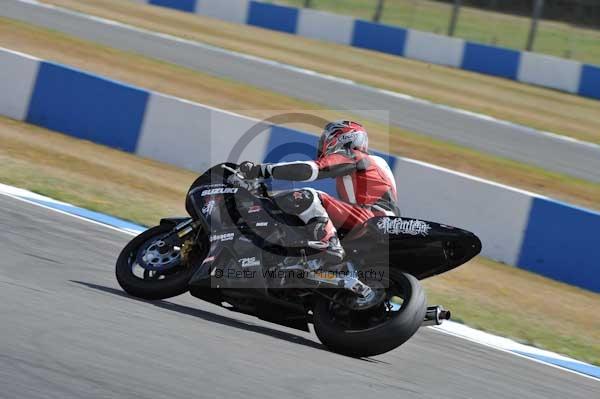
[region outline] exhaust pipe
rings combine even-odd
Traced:
[[[436,305],[434,306],[428,306],[425,317],[423,322],[421,326],[430,326],[441,325],[445,320],[449,320],[451,317],[451,312],[445,309],[441,306]]]

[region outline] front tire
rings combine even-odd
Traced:
[[[183,294],[189,290],[189,281],[195,271],[195,267],[187,266],[180,264],[176,266],[161,278],[141,278],[135,275],[133,269],[139,252],[145,244],[152,240],[156,240],[172,231],[172,226],[164,225],[160,225],[151,228],[140,234],[130,241],[121,252],[116,263],[116,277],[119,284],[128,294],[139,298],[151,300],[157,300],[169,298]]]
[[[322,298],[318,300],[313,311],[313,321],[316,334],[322,343],[334,352],[353,357],[365,357],[378,355],[392,350],[401,345],[414,335],[421,325],[424,319],[427,307],[427,303],[424,291],[416,278],[411,275],[393,269],[389,269],[389,283],[402,290],[402,304],[399,310],[380,323],[364,328],[358,328],[346,325],[336,320],[334,305],[330,300]],[[355,311],[354,316],[363,317],[363,312],[376,312],[372,309],[360,311]]]

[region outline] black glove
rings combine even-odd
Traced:
[[[245,179],[255,179],[261,177],[262,177],[262,169],[260,165],[257,165],[252,162],[246,161],[240,164],[239,168],[239,172],[243,175]]]

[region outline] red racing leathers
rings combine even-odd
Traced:
[[[398,215],[398,209],[396,202],[397,194],[395,180],[389,167],[383,158],[365,153],[358,150],[349,149],[345,151],[329,154],[315,161],[303,161],[261,165],[263,176],[277,179],[303,181],[312,181],[324,178],[335,178],[337,190],[340,200],[324,192],[317,192],[322,204],[331,220],[336,228],[348,231],[372,217],[379,215]]]

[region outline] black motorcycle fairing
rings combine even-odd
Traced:
[[[413,218],[380,216],[368,220],[362,227],[344,235],[343,242],[350,259],[359,266],[388,265],[409,273],[420,279],[432,276],[454,268],[466,262],[478,254],[481,249],[481,243],[477,237],[468,231],[441,224]],[[235,187],[227,181],[232,172],[217,165],[198,178],[190,190],[186,206],[195,201],[191,215],[207,221],[211,236],[217,236],[227,231],[237,230],[236,235],[244,236],[254,248],[255,254],[268,252],[277,256],[301,256],[298,248],[290,243],[304,241],[303,230],[290,227],[299,224],[295,218],[280,211],[275,203],[268,198],[257,197],[241,187]],[[293,239],[280,243],[275,243],[265,238],[270,234],[280,231]],[[213,242],[211,251],[216,253],[219,245],[227,246],[233,257],[239,259],[244,258],[234,248],[223,242]],[[212,202],[214,206],[209,210],[204,208]],[[234,170],[238,165],[225,164]]]
[[[267,263],[275,263],[264,259],[272,255],[268,252],[257,250],[256,244],[245,235],[236,230],[222,231],[210,237],[211,247],[207,256],[189,281],[190,293],[197,298],[219,305],[225,302],[231,305],[230,310],[252,315],[264,320],[304,331],[309,331],[306,311],[301,304],[284,301],[275,297],[267,292],[270,285],[264,278],[263,270]],[[243,278],[248,273],[251,277]]]
[[[243,187],[236,186],[227,181],[229,176],[216,174],[212,168],[208,176],[198,178],[188,193],[186,204],[188,211],[193,218],[202,222],[207,231],[214,235],[226,230],[235,228],[253,242],[255,246],[266,252],[279,256],[293,256],[314,255],[316,251],[307,247],[306,234],[306,227],[297,216],[286,213],[281,210],[276,202],[269,197],[256,196]]]
[[[203,173],[194,181],[190,187],[186,196],[185,207],[187,212],[194,219],[200,219],[201,208],[198,204],[194,204],[195,196],[191,195],[199,189],[199,187],[207,187],[214,186],[215,188],[227,185],[227,180],[233,173],[229,170],[222,167],[226,166],[232,169],[236,169],[239,165],[232,163],[223,163],[214,166]]]
[[[161,219],[159,224],[162,225],[166,225],[174,227],[180,224],[189,220],[191,219],[188,217],[169,217],[167,218],[163,218]]]
[[[228,277],[228,269],[235,273],[247,271],[259,272],[263,264],[262,260],[263,256],[262,251],[258,251],[253,242],[237,231],[233,230],[222,231],[209,237],[211,243],[209,252],[203,262],[190,281],[190,284],[201,285],[207,287],[213,285],[219,285],[223,288],[233,286],[220,277]],[[218,269],[221,274],[215,276],[214,270]],[[239,285],[244,285],[243,281],[234,281]]]
[[[381,264],[396,268],[422,279],[448,271],[465,263],[481,252],[481,242],[477,236],[468,231],[450,226],[413,218],[380,216],[370,219],[358,230],[347,235],[343,242],[344,246],[353,260],[359,264]]]

